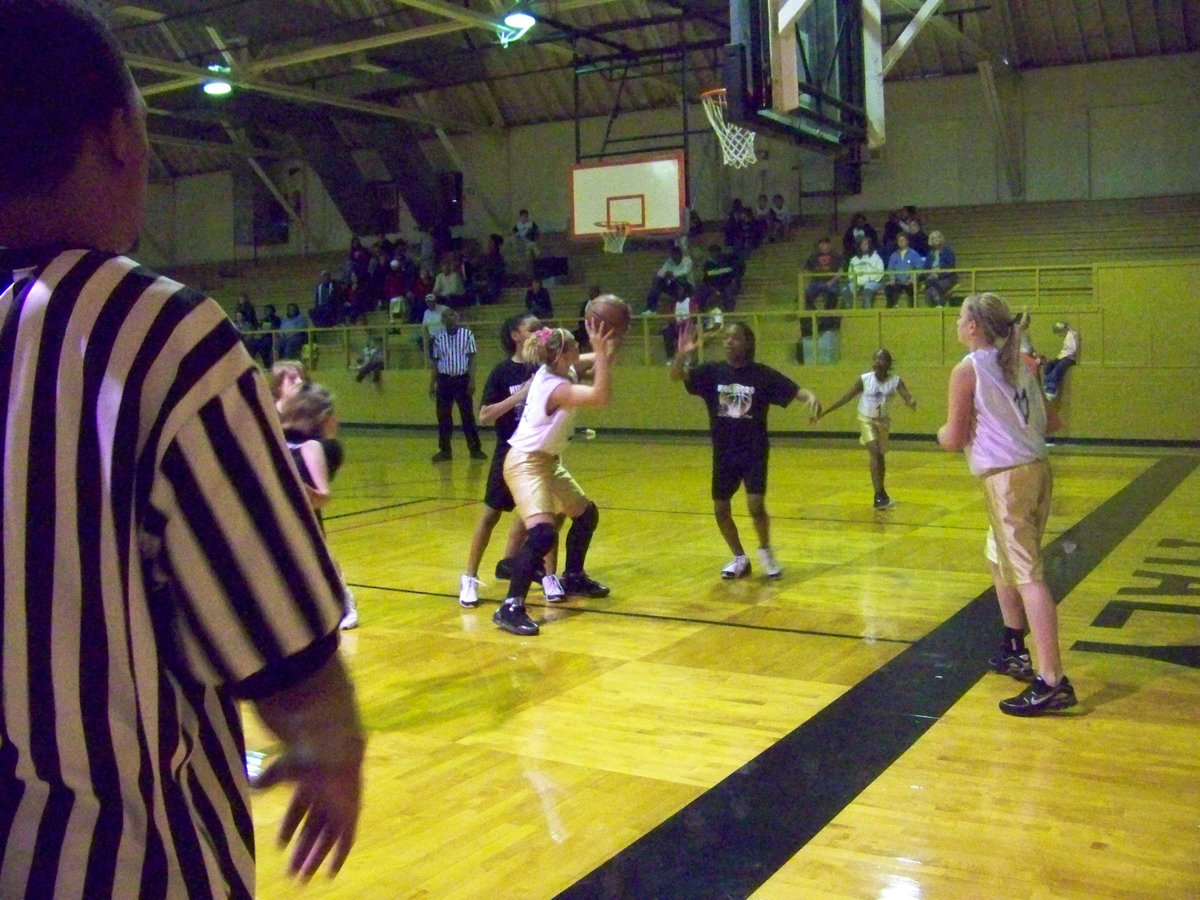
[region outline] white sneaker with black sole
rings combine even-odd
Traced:
[[[721,578],[728,580],[742,578],[748,576],[751,571],[751,566],[749,558],[745,555],[737,555],[722,569]]]
[[[542,579],[543,592],[547,602],[554,603],[561,602],[566,599],[567,595],[557,575],[553,574],[547,574]]]
[[[462,574],[460,580],[460,585],[459,602],[461,607],[468,608],[473,608],[479,606],[479,600],[477,592],[477,588],[485,585],[476,578],[466,574]]]

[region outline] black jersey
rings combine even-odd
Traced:
[[[799,391],[798,385],[786,376],[771,367],[753,362],[737,368],[725,362],[704,363],[692,370],[686,384],[688,392],[701,397],[708,407],[714,450],[737,452],[764,449],[767,445],[767,419],[770,405],[787,406]]]
[[[514,393],[531,378],[536,369],[533,365],[515,362],[510,358],[502,361],[495,366],[489,375],[481,396],[481,404],[488,405],[499,403]],[[507,443],[516,429],[520,419],[521,407],[519,406],[496,419],[494,427],[497,435],[498,443]]]

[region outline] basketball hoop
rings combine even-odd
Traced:
[[[603,229],[604,252],[621,254],[632,223],[625,222],[617,222],[599,221],[595,223],[596,227]]]
[[[757,162],[754,146],[755,132],[726,121],[727,101],[725,88],[718,88],[700,94],[705,113],[717,136],[721,146],[724,164],[738,168],[749,167]]]

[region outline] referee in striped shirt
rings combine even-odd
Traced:
[[[337,654],[340,584],[279,429],[267,385],[216,303],[119,255],[135,243],[143,220],[149,158],[144,106],[111,35],[94,15],[68,0],[0,0],[0,216],[0,571],[0,897],[51,898],[253,897],[255,869],[239,700],[249,700],[282,742],[283,752],[260,780],[297,784],[280,839],[297,837],[290,868],[307,879],[327,860],[336,872],[353,842],[360,804],[363,739],[351,684]]]
[[[453,433],[452,407],[457,405],[463,430],[472,460],[484,460],[489,457],[482,449],[473,409],[474,378],[476,345],[471,330],[461,327],[458,311],[447,308],[443,315],[444,330],[433,334],[431,341],[431,356],[433,363],[431,370],[430,395],[435,400],[438,423],[439,450],[432,458],[434,463],[452,460],[451,440]]]

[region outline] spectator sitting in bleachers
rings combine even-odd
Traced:
[[[453,255],[448,255],[443,259],[441,270],[434,280],[433,291],[445,304],[454,309],[462,308],[467,305],[466,289],[461,270],[457,265]]]
[[[308,341],[308,332],[309,322],[307,318],[300,310],[297,304],[293,303],[287,305],[285,315],[281,321],[279,328],[278,344],[280,356],[284,358],[300,358],[301,349]]]
[[[475,271],[475,291],[479,302],[483,304],[492,304],[497,302],[503,290],[506,276],[506,263],[501,250],[504,239],[500,234],[494,233],[489,236],[487,248],[480,258]]]
[[[770,205],[766,194],[759,194],[752,210],[754,223],[755,244],[760,245],[770,237],[771,215]]]
[[[956,265],[956,259],[952,248],[945,244],[941,230],[934,230],[929,235],[929,251],[925,258],[925,269],[927,273],[925,280],[925,298],[929,306],[944,306],[951,291],[958,280],[958,275],[952,271]]]
[[[268,335],[256,334],[257,325],[249,321],[245,314],[241,305],[235,309],[232,321],[239,334],[244,345],[252,358],[262,358],[267,366],[266,360],[271,356],[270,344],[272,338]]]
[[[425,342],[423,336],[428,335],[430,340],[439,332],[444,331],[443,320],[444,315],[448,308],[441,303],[437,295],[429,292],[424,299],[424,308],[421,319],[422,333],[417,336],[417,343],[424,349],[430,345]]]
[[[420,324],[426,308],[425,297],[433,291],[434,277],[431,271],[427,269],[421,269],[415,279],[408,286],[405,294],[409,307],[411,324]]]
[[[692,288],[691,280],[693,264],[691,259],[680,247],[676,246],[671,249],[669,256],[657,272],[647,297],[645,309],[643,315],[656,315],[660,295],[665,292],[673,292],[676,281],[683,283],[685,292],[690,292]]]
[[[918,254],[923,257],[928,253],[928,240],[915,206],[909,205],[902,210],[900,224],[902,232],[907,236],[910,247]]]
[[[849,276],[848,287],[850,291],[852,307],[856,305],[868,309],[873,307],[875,296],[883,284],[885,273],[885,265],[879,254],[874,248],[872,240],[869,236],[864,235],[859,241],[856,255],[850,259],[848,269]]]
[[[396,298],[404,299],[407,287],[407,282],[403,270],[402,260],[394,257],[388,261],[388,269],[384,277],[382,286],[383,296],[390,310],[391,301]]]
[[[235,313],[240,313],[245,322],[250,330],[254,330],[259,327],[259,323],[257,313],[246,292],[239,294],[239,301],[235,309]]]
[[[277,314],[275,304],[265,304],[263,308],[263,314],[260,320],[260,329],[265,330],[279,330],[281,326],[281,321]]]
[[[331,273],[327,270],[322,270],[317,284],[314,291],[314,306],[310,309],[309,316],[313,325],[319,327],[329,327],[339,324],[341,312],[338,302],[338,286],[332,279]]]
[[[811,277],[805,278],[805,308],[810,309],[822,308],[827,310],[837,306],[841,280],[842,258],[834,252],[831,240],[827,237],[822,237],[816,244],[814,251],[806,261],[803,268]],[[820,308],[816,305],[818,298],[822,300]]]
[[[857,255],[861,244],[861,240],[865,237],[870,238],[872,247],[879,248],[879,240],[877,232],[869,222],[864,213],[858,212],[853,215],[850,223],[843,236],[843,247],[845,258],[850,259]]]
[[[908,306],[914,306],[914,276],[924,268],[924,259],[908,245],[907,235],[902,232],[896,236],[897,248],[891,255],[887,263],[888,283],[885,289],[888,309],[896,306],[900,295],[905,294],[908,299]]]
[[[745,262],[732,253],[725,251],[719,244],[713,244],[708,247],[708,257],[703,266],[703,283],[716,291],[718,303],[723,311],[731,311],[734,307],[745,269]]]
[[[371,254],[363,245],[359,237],[355,236],[351,240],[350,249],[347,256],[342,280],[348,282],[352,273],[357,275],[361,279],[365,279],[369,272]]]
[[[539,245],[540,231],[536,223],[532,219],[527,209],[519,209],[518,218],[512,230],[517,238],[520,249],[524,258],[532,271],[533,261],[539,257]]]
[[[732,248],[737,252],[744,241],[742,230],[742,223],[741,214],[743,207],[742,201],[738,198],[734,198],[727,213],[723,228],[726,245]]]
[[[690,292],[683,290],[683,284],[677,281],[672,288],[672,293],[674,301],[671,321],[667,323],[661,331],[663,338],[667,364],[674,358],[678,344],[679,336],[690,320],[700,312],[700,305],[695,299],[689,296]]]
[[[366,286],[366,307],[368,311],[382,307],[383,302],[386,298],[384,284],[390,269],[391,255],[377,247],[372,254]]]
[[[1077,363],[1080,348],[1078,331],[1065,321],[1056,321],[1053,326],[1053,333],[1063,338],[1063,343],[1058,355],[1055,359],[1044,363],[1044,387],[1045,395],[1048,400],[1056,400],[1062,387],[1062,380],[1069,368]]]
[[[525,307],[528,312],[544,322],[553,318],[554,314],[550,293],[539,277],[535,276],[530,280],[530,285],[525,294]]]
[[[768,241],[775,242],[786,240],[790,235],[793,222],[792,216],[785,203],[783,195],[775,192],[771,200],[769,211],[770,223],[768,233]]]
[[[902,232],[901,221],[901,210],[889,210],[887,219],[879,246],[881,251],[881,255],[885,260],[890,258],[891,254],[897,249],[897,236]]]

